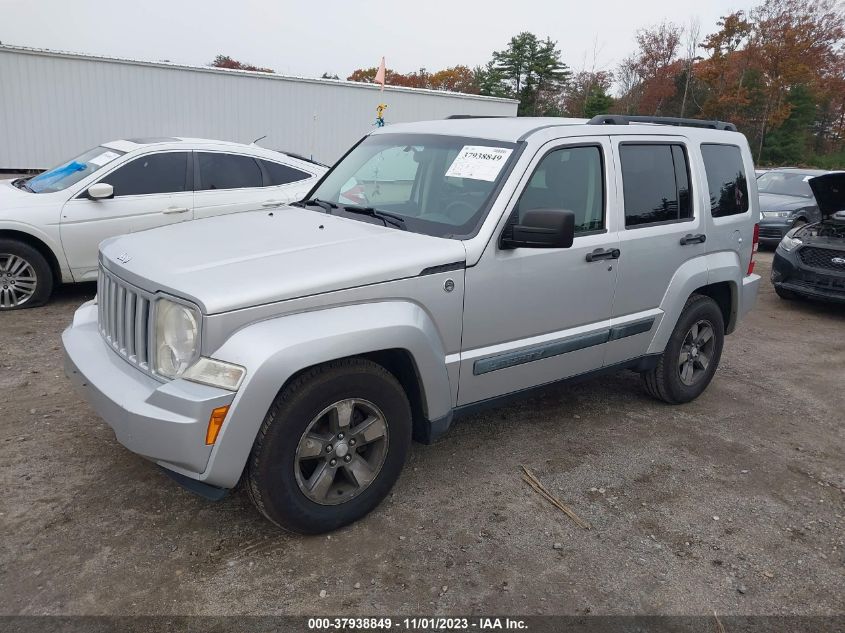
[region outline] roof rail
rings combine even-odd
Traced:
[[[586,122],[591,125],[626,125],[632,123],[643,123],[704,128],[726,131],[736,132],[737,128],[735,124],[716,120],[708,120],[685,118],[654,116],[607,115],[598,115]]]
[[[461,114],[454,114],[444,117],[448,120],[457,119],[476,119],[499,118],[513,118],[503,115],[483,115]]]

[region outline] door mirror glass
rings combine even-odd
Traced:
[[[91,185],[87,190],[87,194],[90,199],[95,200],[114,198],[114,187],[110,184],[101,182]]]
[[[575,232],[575,214],[571,211],[559,209],[531,209],[522,213],[522,217],[518,224],[511,225],[510,235],[502,237],[502,248],[508,249],[519,248],[568,248],[572,246]]]

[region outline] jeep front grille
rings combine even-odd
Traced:
[[[138,289],[131,286],[101,267],[98,276],[98,327],[105,341],[120,355],[146,372],[150,372],[149,327],[151,307],[150,297]]]
[[[799,249],[798,254],[801,261],[805,265],[813,268],[836,271],[845,274],[845,263],[833,262],[834,259],[841,260],[845,260],[845,251],[823,248],[812,246],[804,246]]]

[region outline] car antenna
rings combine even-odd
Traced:
[[[258,138],[254,140],[251,144],[251,145],[255,146],[260,141],[268,137],[265,135],[263,136]]]

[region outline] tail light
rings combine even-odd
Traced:
[[[751,257],[747,271],[747,275],[751,275],[754,271],[755,263],[755,256],[758,251],[759,245],[759,224],[755,224],[753,232],[752,249]]]

